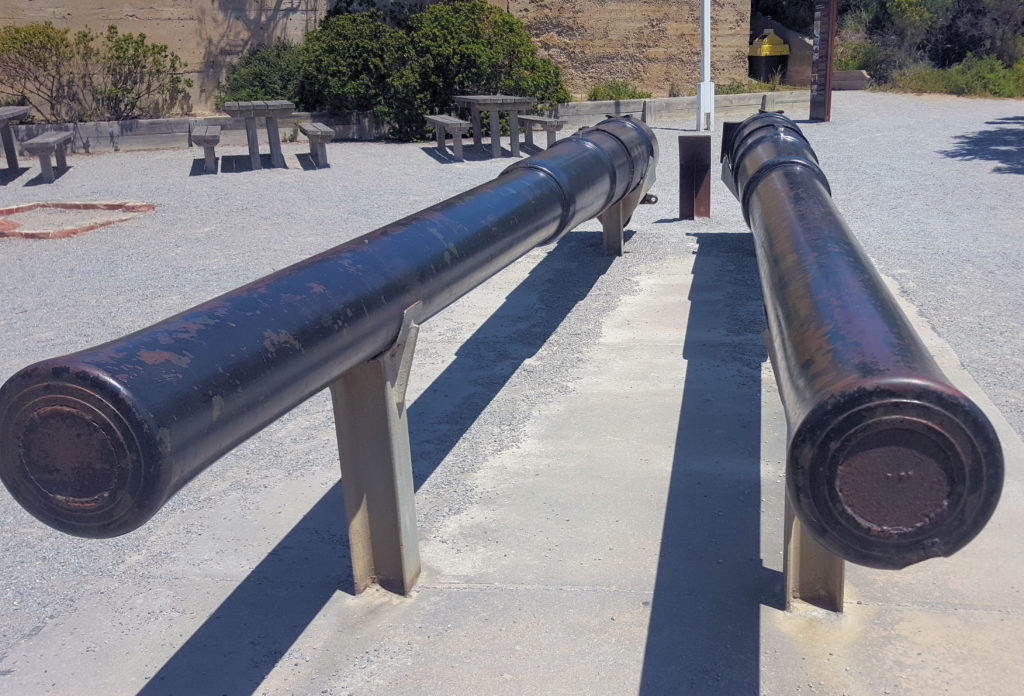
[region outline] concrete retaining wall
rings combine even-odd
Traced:
[[[696,119],[697,105],[696,96],[609,101],[575,102],[557,105],[551,115],[566,120],[569,129],[592,125],[611,115],[621,116],[630,115],[636,118],[645,118],[648,123],[655,124],[660,121]],[[749,93],[747,94],[719,95],[715,97],[716,119],[719,115],[731,117],[753,114],[759,109],[764,93]],[[768,93],[774,97],[775,108],[799,114],[809,105],[809,90],[789,90]]]

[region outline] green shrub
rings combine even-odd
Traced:
[[[409,18],[408,26],[417,61],[422,88],[431,107],[445,109],[451,105],[453,96],[460,94],[483,94],[498,93],[536,98],[539,108],[570,100],[570,96],[563,82],[560,69],[548,59],[539,58],[521,20],[484,0],[459,0],[455,2],[434,4]]]
[[[41,120],[53,122],[75,122],[85,120],[117,120],[163,115],[183,106],[187,96],[185,89],[193,84],[179,75],[185,65],[165,44],[147,44],[145,34],[120,34],[113,25],[102,36],[85,29],[72,35],[68,29],[59,29],[48,23],[0,27],[0,98],[31,105]]]
[[[326,109],[332,111],[354,110],[371,112],[379,121],[395,123],[397,137],[408,137],[418,130],[424,101],[420,88],[415,55],[406,32],[384,25],[380,11],[374,11],[355,14],[337,14],[325,18],[318,29],[308,33],[302,48],[300,102],[309,110]]]
[[[981,57],[969,55],[964,61],[950,68],[942,69],[925,64],[915,65],[894,74],[889,86],[897,90],[921,93],[945,93],[959,95],[1010,97],[1024,96],[1024,58],[1011,68],[1006,68],[1000,60],[992,56]]]
[[[224,82],[219,85],[215,101],[216,109],[222,109],[225,101],[243,101],[284,99],[294,102],[299,101],[300,74],[302,62],[302,46],[280,39],[272,44],[253,48],[227,69]]]
[[[96,54],[89,53],[99,68],[98,84],[93,87],[104,119],[123,120],[164,115],[181,107],[187,97],[186,88],[191,86],[191,81],[181,77],[180,72],[185,65],[175,53],[169,51],[167,45],[147,43],[145,34],[120,34],[115,26],[111,25],[103,37],[103,44]]]
[[[645,99],[651,97],[651,93],[644,91],[638,89],[625,80],[610,80],[595,86],[588,92],[587,101],[600,101],[634,99]]]
[[[341,2],[321,23],[318,29],[308,34],[302,48],[299,102],[309,109],[372,111],[379,121],[391,124],[391,136],[402,140],[423,136],[426,131],[422,115],[451,109],[455,94],[503,94],[534,97],[539,106],[570,100],[558,67],[548,60],[539,57],[520,20],[483,0],[460,0],[432,5],[408,16],[403,29],[386,25],[384,15],[376,10],[354,13],[343,11]]]

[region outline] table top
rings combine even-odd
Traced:
[[[294,112],[296,106],[292,102],[284,100],[272,100],[268,101],[238,101],[226,102],[223,107],[224,112],[233,117],[254,117],[265,116],[276,117],[287,116]]]
[[[13,120],[22,118],[30,112],[32,108],[31,106],[2,106],[0,109],[0,122],[5,122],[9,120]]]
[[[460,95],[453,97],[457,104],[474,105],[481,107],[491,106],[496,108],[505,109],[523,109],[531,107],[537,101],[533,98],[499,94],[497,95]]]

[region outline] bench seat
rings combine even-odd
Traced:
[[[556,139],[555,133],[566,125],[566,120],[528,114],[519,115],[519,121],[523,124],[525,136],[525,144],[533,145],[533,130],[534,126],[538,126],[547,132],[547,147],[551,147],[554,143]]]
[[[446,154],[445,144],[446,132],[452,134],[454,158],[459,161],[463,160],[462,136],[471,128],[471,123],[451,116],[443,115],[425,115],[425,121],[435,129],[437,136],[437,148],[439,152]]]
[[[73,133],[69,131],[48,131],[20,144],[24,151],[39,158],[42,175],[45,181],[52,183],[56,180],[50,159],[50,155],[55,155],[58,168],[67,170],[67,165],[65,153],[65,146],[73,137]]]
[[[310,145],[310,155],[313,160],[315,165],[319,168],[324,168],[329,167],[326,149],[326,144],[334,139],[335,133],[333,129],[324,124],[316,122],[301,123],[301,121],[298,125],[299,130],[307,137]]]
[[[215,154],[215,146],[219,144],[221,133],[221,126],[200,125],[193,129],[191,135],[192,141],[204,148],[205,169],[205,173],[217,173],[217,164]]]

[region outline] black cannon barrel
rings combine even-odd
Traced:
[[[754,238],[770,337],[769,347],[788,426],[787,492],[801,521],[822,545],[847,560],[877,568],[899,568],[931,557],[952,554],[972,539],[984,526],[996,507],[1003,481],[1003,459],[998,439],[989,421],[972,401],[950,384],[920,340],[836,208],[827,181],[810,146],[797,125],[780,114],[762,113],[727,129],[722,149],[723,178],[739,199]]]
[[[69,534],[105,538],[129,532],[144,523],[181,487],[225,453],[357,365],[382,353],[396,341],[406,309],[419,302],[417,321],[424,321],[541,243],[550,242],[619,201],[635,204],[652,185],[658,150],[654,133],[641,122],[616,117],[562,140],[544,152],[513,164],[494,180],[132,334],[97,347],[34,364],[13,375],[0,391],[0,477],[18,502],[41,521]]]

